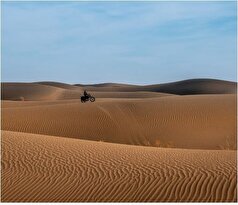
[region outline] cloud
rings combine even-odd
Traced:
[[[73,82],[90,81],[111,81],[123,79],[132,82],[157,82],[169,78],[178,79],[186,73],[193,75],[213,76],[220,78],[225,77],[229,79],[234,79],[235,66],[236,12],[236,2],[122,2],[72,2],[68,3],[56,2],[47,3],[36,2],[3,3],[3,77],[7,79],[39,79],[44,80],[49,79]],[[221,71],[222,76],[217,76],[216,69]],[[133,73],[139,73],[142,77],[133,76]],[[67,69],[68,73],[64,74]]]

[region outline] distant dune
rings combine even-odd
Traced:
[[[43,81],[41,82],[36,82],[33,84],[38,84],[50,86],[61,88],[66,89],[77,89],[80,87],[64,83],[56,82],[47,81]]]
[[[75,84],[75,86],[84,87],[96,87],[103,88],[105,87],[114,89],[112,88],[118,88],[127,87],[125,88],[129,87],[133,87],[132,88],[136,86],[136,85],[127,84],[117,83],[101,83],[97,84]]]
[[[233,94],[237,92],[237,83],[233,82],[220,80],[210,79],[192,79],[190,80],[186,80],[170,83],[152,85],[142,86],[133,85],[119,84],[100,84],[88,85],[82,86],[84,85],[80,85],[78,86],[82,87],[87,90],[94,91],[112,91],[129,92],[142,91],[157,92],[175,94],[181,95],[202,94]]]
[[[2,83],[2,88],[1,86],[2,92],[1,91],[2,96],[2,100],[20,100],[18,101],[25,100],[45,100],[56,99],[59,94],[61,93],[61,89],[58,88],[45,85],[41,85],[32,83]]]
[[[187,80],[175,82],[173,83],[169,83],[158,85],[146,86],[149,90],[159,92],[164,92],[174,94],[182,95],[201,94],[233,94],[237,92],[237,83],[233,82],[219,80],[207,79],[190,79],[192,80]]]
[[[6,83],[2,83],[2,99],[5,100],[25,101],[48,100],[72,99],[79,99],[82,94],[82,89],[78,87],[74,90],[73,91],[71,86],[66,84],[66,85],[58,83]]]
[[[100,142],[96,142],[32,134],[3,131],[2,142],[2,201],[7,202],[53,202],[57,201],[66,202],[180,202],[190,202],[194,201],[201,202],[218,202],[223,201],[234,202],[237,200],[236,189],[236,151],[195,150],[144,147],[140,146],[123,145]]]
[[[2,100],[20,100],[24,97],[24,100],[53,100],[74,99],[78,99],[82,94],[83,90],[92,91],[96,97],[112,97],[114,98],[120,95],[127,97],[133,98],[133,96],[138,99],[138,95],[136,92],[148,93],[149,91],[152,97],[156,96],[155,92],[161,93],[182,95],[205,94],[235,94],[237,90],[237,83],[233,82],[219,80],[207,79],[194,79],[190,80],[187,80],[171,83],[153,85],[143,86],[134,85],[118,84],[109,83],[89,85],[84,85],[80,84],[72,85],[63,83],[55,82],[47,82],[25,83],[2,83]],[[132,92],[129,94],[125,94],[125,92]],[[141,96],[139,97],[147,97],[148,95]]]

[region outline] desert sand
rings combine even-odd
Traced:
[[[2,116],[1,120],[2,138],[2,202],[27,202],[31,201],[46,202],[56,201],[61,202],[149,202],[202,201],[233,202],[237,201],[237,172],[236,141],[237,130],[236,83],[225,81],[201,79],[158,85],[140,86],[112,83],[89,85],[72,85],[54,82],[22,83],[2,83]],[[81,103],[79,98],[85,88],[91,92],[96,98],[96,102]]]

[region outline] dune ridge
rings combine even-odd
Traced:
[[[81,140],[25,133],[2,131],[2,201],[5,202],[52,202],[56,201],[67,202],[166,202],[190,202],[194,201],[205,202],[233,202],[237,201],[236,188],[236,151],[192,150],[181,149],[159,148],[125,145]]]
[[[94,93],[97,97],[114,97],[112,98],[122,97],[126,98],[135,96],[137,99],[139,95],[141,98],[150,96],[155,97],[157,96],[156,93],[160,93],[180,95],[210,94],[235,94],[237,91],[237,83],[227,81],[211,79],[190,79],[192,80],[187,80],[170,83],[150,85],[143,86],[122,84],[105,83],[101,84],[86,85],[78,84],[72,85],[64,83],[54,82],[50,82],[20,83],[1,83],[2,87],[2,100],[22,100],[23,97],[25,101],[26,100],[52,100],[75,99],[79,99],[83,92],[83,90],[87,90]]]
[[[167,93],[180,95],[209,94],[232,94],[237,93],[237,83],[228,81],[212,79],[191,79],[187,80],[184,80],[175,82],[159,84],[141,86],[137,85],[115,84],[111,83],[107,84],[97,84],[87,85],[75,84],[75,85],[83,88],[84,89],[91,91],[107,91],[128,92],[132,92],[141,91]]]

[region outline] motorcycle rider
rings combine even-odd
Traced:
[[[89,98],[89,94],[85,91],[87,90],[84,90],[84,95],[85,99]]]
[[[82,97],[81,95],[81,102],[83,103],[90,100],[92,102],[96,101],[95,100],[95,97],[91,96],[89,93],[88,94],[86,90],[84,90],[83,95]]]

